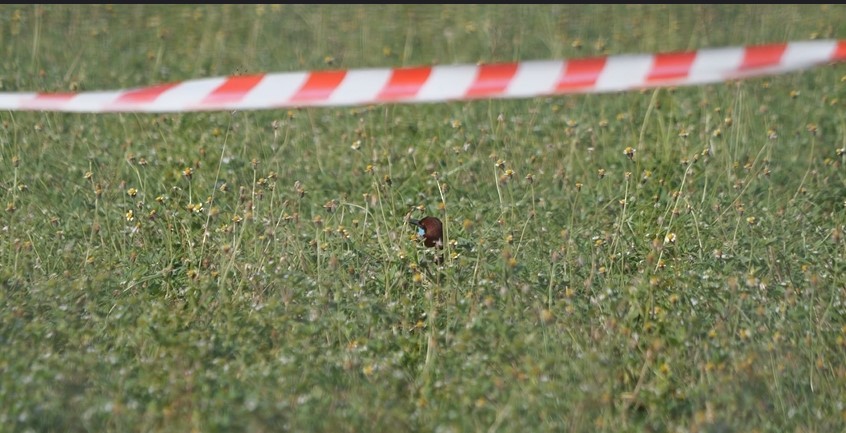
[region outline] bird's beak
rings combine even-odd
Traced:
[[[419,227],[420,225],[420,221],[415,219],[410,219],[408,222],[411,224]]]

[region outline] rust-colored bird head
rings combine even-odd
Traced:
[[[436,217],[428,216],[420,220],[409,220],[409,222],[418,228],[418,236],[424,238],[424,245],[427,247],[434,247],[443,248],[443,233],[442,222]]]

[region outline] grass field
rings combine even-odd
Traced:
[[[846,430],[846,68],[841,64],[785,75],[700,87],[520,100],[245,112],[98,115],[27,112],[0,112],[0,432],[512,431],[833,432]],[[240,73],[574,58],[604,54],[643,53],[825,38],[846,39],[845,6],[0,6],[0,91],[105,90]],[[445,258],[440,266],[403,220],[436,215],[447,224]]]

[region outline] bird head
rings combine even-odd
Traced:
[[[424,239],[424,245],[427,247],[434,247],[443,248],[443,231],[442,222],[436,217],[428,216],[420,220],[409,220],[409,223],[417,227],[417,232],[418,236]]]

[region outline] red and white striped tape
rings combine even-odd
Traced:
[[[679,53],[611,56],[561,61],[532,61],[518,63],[348,70],[265,74],[200,79],[129,90],[71,93],[0,93],[0,110],[34,110],[76,112],[177,112],[223,110],[247,110],[310,106],[342,106],[387,103],[412,103],[491,98],[521,98],[572,93],[597,93],[666,86],[696,85],[760,75],[779,74],[846,59],[846,41],[821,40],[756,46],[710,49]]]

